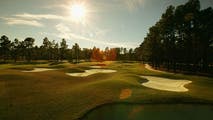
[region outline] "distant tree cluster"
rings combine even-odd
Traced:
[[[46,60],[56,62],[67,60],[73,63],[78,63],[81,61],[105,61],[126,60],[135,60],[134,52],[132,48],[129,51],[125,48],[112,48],[106,47],[106,49],[104,50],[100,50],[100,48],[98,48],[94,47],[93,49],[85,48],[81,49],[79,45],[76,43],[70,48],[68,48],[68,45],[65,39],[62,39],[60,43],[57,43],[55,40],[51,41],[46,37],[43,40],[43,44],[40,46],[34,45],[35,39],[30,37],[26,38],[24,41],[20,41],[16,39],[12,42],[7,36],[3,35],[0,39],[0,61],[4,63],[14,61],[12,62],[21,61],[25,61],[30,62],[33,60]]]
[[[201,10],[200,8],[200,4],[199,0],[189,0],[186,4],[175,7],[173,6],[169,6],[166,11],[162,15],[161,19],[153,26],[149,30],[149,32],[144,40],[140,46],[140,47],[136,48],[136,53],[137,59],[144,61],[151,62],[154,67],[158,67],[162,66],[170,70],[174,70],[200,72],[209,72],[212,66],[213,62],[213,10],[211,7]]]
[[[91,60],[94,61],[115,61],[117,57],[117,52],[115,48],[113,48],[109,49],[108,47],[104,50],[106,51],[102,51],[98,48],[94,47],[92,51]]]

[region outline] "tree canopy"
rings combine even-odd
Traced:
[[[133,49],[130,49],[131,52],[127,52],[126,47],[125,50],[124,54],[123,52],[123,48],[112,48],[106,47],[106,49],[102,50],[99,48],[94,47],[93,49],[87,48],[85,48],[81,49],[77,42],[70,48],[65,39],[62,39],[60,43],[58,43],[54,40],[50,41],[46,36],[43,40],[43,44],[40,46],[34,45],[35,39],[30,37],[28,37],[22,41],[21,41],[16,38],[12,41],[5,35],[3,35],[0,40],[0,61],[7,62],[11,61],[9,60],[14,60],[14,62],[19,61],[25,61],[30,62],[33,60],[45,60],[58,62],[60,61],[67,60],[74,63],[78,63],[83,60],[84,61],[104,61],[109,60],[107,61],[122,60],[130,60],[130,56],[134,57],[134,53],[135,54]],[[136,60],[133,58],[131,58],[131,60]],[[123,57],[125,56],[129,56],[129,57]]]
[[[163,66],[167,68],[168,70],[171,69],[175,71],[178,70],[187,70],[196,72],[205,71],[209,71],[209,67],[213,64],[213,28],[212,30],[213,24],[213,10],[211,7],[201,10],[200,8],[200,4],[199,0],[189,0],[186,4],[175,7],[170,5],[162,15],[159,21],[153,26],[149,30],[149,32],[139,48],[137,48],[137,54],[139,55],[139,59],[144,61],[151,62],[153,66],[158,67]]]

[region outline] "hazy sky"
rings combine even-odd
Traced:
[[[44,37],[48,37],[50,41],[51,40],[59,41],[63,38],[65,38],[70,46],[75,43],[79,43],[80,47],[87,47],[91,48],[94,46],[98,47],[103,48],[107,46],[112,47],[137,47],[143,40],[147,33],[149,28],[157,22],[168,5],[172,5],[176,6],[187,2],[189,0],[0,0],[0,35],[7,35],[12,41],[15,38],[22,40],[27,37],[31,37],[35,38],[35,42],[37,45],[41,45]],[[74,4],[79,4],[83,4],[83,5],[87,12],[83,21],[77,23],[71,16],[71,6]],[[213,0],[200,0],[202,9],[213,5]]]

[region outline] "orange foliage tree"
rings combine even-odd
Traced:
[[[99,62],[103,61],[103,52],[98,48],[94,47],[92,51],[91,60],[92,61],[99,61]]]
[[[98,48],[94,47],[92,51],[91,60],[92,61],[100,61],[98,62],[107,61],[112,61],[116,60],[117,54],[116,49],[114,48],[109,49],[108,47],[104,50],[106,51],[102,51]]]
[[[116,50],[115,48],[111,48],[110,50],[106,51],[105,52],[106,60],[108,61],[112,61],[116,60],[117,55]]]

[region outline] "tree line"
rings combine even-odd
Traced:
[[[102,61],[129,60],[135,60],[135,53],[133,49],[126,50],[128,49],[126,48],[112,48],[106,47],[104,51],[99,48],[93,47],[92,49],[90,48],[80,48],[80,46],[76,43],[71,47],[69,48],[67,43],[65,39],[62,39],[59,43],[54,40],[50,41],[46,36],[43,40],[43,44],[40,46],[34,45],[35,39],[31,37],[28,37],[22,41],[18,40],[17,38],[12,41],[5,35],[2,35],[0,39],[0,60],[2,63],[22,61],[31,62],[34,60],[45,60],[49,61],[58,62],[65,60],[67,60],[70,62],[74,63],[78,63],[81,61]]]
[[[162,15],[160,19],[155,25],[150,28],[148,33],[144,40],[140,46],[140,47],[136,48],[136,54],[138,60],[149,62],[156,68],[161,67],[165,68],[169,70],[177,71],[177,70],[181,71],[204,72],[212,72],[213,60],[213,9],[210,7],[203,9],[200,8],[200,0],[189,0],[186,4],[180,5],[176,7],[170,5]]]

